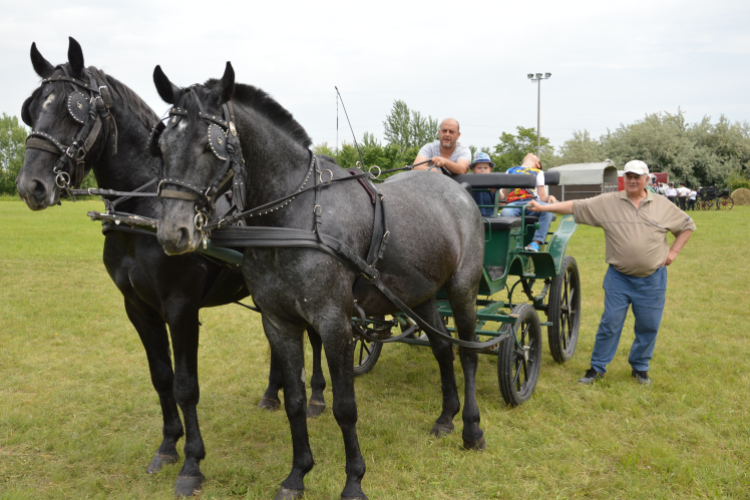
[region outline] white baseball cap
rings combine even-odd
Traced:
[[[634,173],[638,175],[644,175],[649,174],[649,170],[647,164],[640,160],[633,160],[625,164],[624,169],[625,173],[629,172]]]

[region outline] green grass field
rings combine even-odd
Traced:
[[[481,453],[462,450],[460,415],[453,435],[438,440],[427,435],[440,409],[439,371],[429,349],[388,344],[373,372],[356,380],[359,414],[358,433],[367,468],[363,486],[370,499],[639,499],[750,498],[750,350],[749,333],[750,207],[737,206],[730,212],[694,213],[698,229],[670,270],[667,305],[651,370],[653,386],[641,387],[631,378],[627,357],[632,337],[632,316],[626,325],[621,346],[605,380],[589,388],[575,382],[586,371],[603,302],[604,242],[602,231],[580,226],[567,251],[577,259],[582,277],[582,322],[577,354],[566,364],[556,365],[545,348],[539,383],[533,397],[519,408],[507,408],[498,391],[495,357],[481,356],[477,392],[488,449]],[[34,214],[21,202],[5,200],[0,205],[0,480],[0,499],[170,499],[179,465],[150,477],[144,471],[162,437],[158,399],[152,388],[143,349],[124,312],[121,297],[101,263],[102,237],[99,224],[88,221],[85,212],[102,207],[98,201],[70,203]],[[258,315],[235,306],[203,310],[200,356],[201,401],[198,410],[206,447],[204,499],[271,499],[291,467],[291,439],[285,414],[264,412],[256,407],[267,379],[269,354]],[[331,412],[330,382],[325,396],[329,407],[321,418],[308,422],[316,466],[306,479],[307,499],[338,499],[344,483],[344,453],[341,435]],[[458,359],[455,363],[460,386],[463,382]]]

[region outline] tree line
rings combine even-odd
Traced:
[[[750,122],[730,122],[723,114],[715,124],[708,116],[696,123],[688,123],[680,109],[675,113],[652,113],[630,124],[625,124],[594,139],[587,130],[577,131],[557,151],[546,137],[541,137],[541,159],[545,168],[574,163],[600,162],[610,158],[620,168],[630,159],[642,159],[655,172],[669,172],[672,180],[694,186],[715,185],[732,189],[743,187],[750,188]],[[315,153],[330,156],[345,168],[356,167],[361,157],[366,167],[376,165],[385,170],[411,165],[423,145],[437,139],[438,120],[408,107],[404,101],[396,100],[383,123],[385,142],[378,141],[372,133],[365,132],[357,150],[354,144],[345,141],[340,148],[333,148],[324,142],[313,147]],[[27,130],[17,117],[3,113],[0,122],[0,194],[17,195],[15,179],[23,163]],[[496,166],[494,171],[501,172],[520,164],[526,153],[536,153],[537,136],[535,129],[518,126],[515,134],[503,132],[494,147],[469,147],[474,155],[478,151],[488,152]],[[95,181],[90,174],[84,183],[86,187],[95,187]]]

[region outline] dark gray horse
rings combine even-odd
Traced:
[[[351,320],[354,301],[371,317],[395,313],[397,308],[378,290],[370,286],[354,297],[353,286],[358,274],[333,256],[316,249],[286,248],[246,248],[242,267],[250,293],[263,311],[263,326],[274,351],[283,365],[285,400],[293,441],[293,465],[290,475],[283,481],[276,499],[301,498],[304,488],[303,477],[313,466],[305,415],[302,333],[311,325],[322,336],[333,387],[333,413],[343,434],[346,454],[346,483],[341,498],[366,498],[360,485],[365,469],[356,434],[357,410],[353,381]],[[426,172],[411,172],[392,177],[380,186],[385,198],[390,244],[377,267],[386,286],[426,321],[444,330],[434,296],[441,287],[448,295],[460,339],[474,340],[476,321],[475,302],[482,272],[484,233],[479,212],[470,195],[447,176]],[[222,80],[182,89],[172,84],[157,65],[153,76],[160,96],[175,107],[158,144],[165,162],[165,177],[170,189],[191,196],[186,184],[203,191],[226,166],[212,150],[205,117],[223,117],[221,106],[231,100],[237,123],[227,124],[229,131],[236,127],[244,157],[247,207],[258,207],[295,192],[310,174],[311,155],[308,135],[287,111],[265,93],[251,86],[235,85],[234,72],[229,62]],[[279,210],[247,219],[249,226],[285,227],[311,231],[316,214],[320,214],[321,232],[347,244],[361,259],[367,255],[374,224],[371,198],[357,181],[337,182],[322,190],[317,205],[313,191],[303,193]],[[171,198],[163,200],[164,209],[158,232],[159,240],[170,255],[188,254],[198,248],[202,239],[194,224],[195,202]],[[440,366],[443,408],[431,432],[436,435],[453,430],[452,420],[460,408],[453,366],[453,352],[450,343],[430,334],[431,347]],[[464,377],[463,441],[466,448],[481,449],[485,447],[475,395],[476,351],[459,348]],[[315,176],[337,179],[350,175],[328,158],[317,157]]]
[[[105,233],[103,260],[109,274],[124,297],[126,313],[138,333],[146,351],[152,382],[159,396],[163,417],[163,440],[147,469],[150,474],[179,459],[175,444],[184,433],[177,406],[182,409],[186,430],[185,461],[176,484],[176,493],[188,496],[200,488],[203,477],[198,466],[205,454],[196,411],[199,398],[197,363],[199,328],[198,313],[200,308],[222,305],[246,297],[248,293],[240,272],[233,272],[197,254],[172,257],[166,255],[154,236],[126,232],[111,225]],[[45,134],[60,143],[70,145],[82,126],[68,109],[69,94],[79,91],[89,93],[89,74],[96,81],[93,87],[108,86],[113,98],[111,113],[117,128],[117,154],[113,156],[113,142],[105,125],[85,155],[85,174],[93,170],[100,188],[131,191],[157,178],[162,162],[147,155],[146,146],[151,128],[158,120],[156,114],[128,87],[94,67],[85,68],[81,46],[71,37],[68,54],[69,62],[56,67],[51,65],[32,43],[31,58],[35,71],[44,79],[67,75],[87,85],[74,88],[72,83],[64,80],[43,84],[23,104],[22,119],[39,134]],[[16,182],[20,194],[32,210],[40,210],[59,203],[61,189],[56,183],[52,167],[61,155],[58,151],[29,147]],[[314,349],[314,371],[312,379],[311,416],[319,414],[325,406],[323,395],[325,380],[320,366],[321,339],[311,330],[310,339]],[[133,198],[118,205],[118,210],[151,218],[161,217],[161,206],[157,198]],[[273,356],[268,388],[262,400],[261,406],[276,406],[282,381],[280,367]],[[171,335],[176,366],[173,373],[167,324]]]

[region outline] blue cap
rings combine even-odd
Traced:
[[[474,158],[474,161],[470,164],[470,168],[473,168],[478,163],[489,163],[493,169],[495,166],[494,162],[492,162],[490,157],[487,153],[483,152],[477,152]]]

